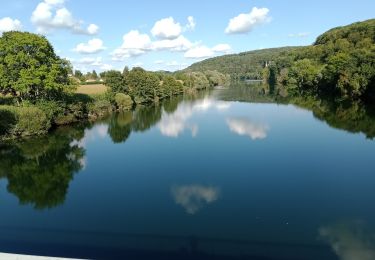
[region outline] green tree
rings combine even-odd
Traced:
[[[53,99],[59,98],[64,91],[71,91],[75,87],[70,80],[68,75],[71,68],[69,62],[57,56],[54,52],[52,45],[43,37],[35,34],[24,32],[11,32],[5,32],[0,39],[0,93],[16,95],[22,100]]]
[[[114,93],[127,93],[128,89],[125,83],[122,75],[120,71],[112,70],[108,71],[107,71],[105,75],[105,79],[106,85],[110,87]]]
[[[126,83],[129,88],[129,93],[137,104],[146,103],[156,102],[161,95],[161,90],[160,81],[158,77],[154,73],[148,72],[140,68],[133,68],[128,74],[126,79]]]
[[[98,75],[96,71],[94,69],[92,72],[92,79],[94,80],[98,80]]]

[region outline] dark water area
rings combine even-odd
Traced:
[[[293,99],[276,102],[272,97],[259,95],[250,84],[202,93],[194,97],[185,97],[169,100],[155,107],[141,107],[134,111],[115,114],[94,123],[61,128],[44,137],[1,144],[0,152],[0,252],[19,253],[81,258],[124,259],[313,259],[369,260],[375,259],[375,140],[375,120],[372,110],[361,104],[339,105],[316,99]]]

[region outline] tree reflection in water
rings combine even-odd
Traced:
[[[28,204],[32,205],[37,209],[48,209],[62,204],[65,200],[66,195],[70,182],[73,178],[74,174],[81,170],[83,166],[82,160],[85,154],[85,150],[77,144],[72,145],[72,140],[83,138],[84,130],[83,126],[75,128],[62,128],[47,136],[0,146],[0,177],[8,179],[7,190],[17,196],[21,204]]]

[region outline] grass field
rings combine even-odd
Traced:
[[[93,95],[97,94],[101,94],[105,93],[108,89],[108,87],[102,84],[96,84],[92,85],[80,85],[77,89],[76,93],[82,94]]]

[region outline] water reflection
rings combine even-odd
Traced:
[[[360,221],[356,223],[341,223],[337,225],[322,227],[319,230],[319,234],[322,239],[329,243],[333,250],[341,260],[375,260],[375,233],[371,233]]]
[[[247,136],[251,138],[252,140],[263,139],[267,137],[267,132],[269,129],[269,127],[263,124],[257,123],[255,123],[250,120],[246,118],[239,118],[231,117],[226,120],[228,126],[231,131],[241,136]]]
[[[132,131],[132,128],[133,116],[132,112],[128,111],[129,112],[125,112],[117,114],[111,117],[108,128],[108,133],[114,143],[122,143],[126,141],[129,137]]]
[[[346,102],[307,96],[303,97],[284,97],[264,94],[264,86],[260,85],[257,86],[244,84],[240,83],[226,90],[216,92],[215,95],[218,100],[255,103],[292,104],[307,110],[312,111],[314,117],[322,121],[326,122],[329,126],[347,131],[351,133],[363,133],[367,138],[371,139],[375,138],[375,106],[372,104],[366,104],[360,101]]]
[[[52,208],[63,203],[71,180],[73,179],[73,175],[82,169],[85,165],[85,149],[78,143],[74,143],[74,140],[79,140],[83,138],[84,131],[82,127],[76,128],[61,128],[53,134],[43,137],[0,146],[0,178],[6,178],[8,182],[7,188],[9,192],[17,196],[19,200],[20,204],[29,204],[38,209]]]
[[[219,197],[219,188],[211,186],[193,185],[186,185],[184,186],[173,186],[171,190],[174,199],[176,203],[182,206],[188,214],[192,214],[193,215],[197,213],[201,209],[205,206],[216,201]]]
[[[230,108],[230,102],[219,101],[205,96],[202,100],[183,102],[178,105],[173,113],[169,110],[163,111],[161,120],[158,126],[160,131],[162,135],[169,137],[177,137],[181,134],[186,130],[190,130],[192,137],[195,137],[198,133],[199,128],[197,123],[190,123],[189,120],[193,117],[194,113],[199,112],[203,112],[207,111],[212,108],[213,108],[219,111],[226,110]]]

